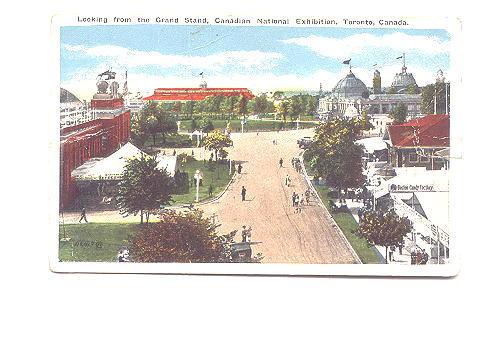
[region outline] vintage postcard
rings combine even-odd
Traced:
[[[52,247],[51,268],[57,272],[191,273],[222,274],[453,276],[459,267],[459,233],[455,224],[453,171],[460,157],[459,110],[454,93],[460,89],[459,53],[460,23],[457,19],[320,17],[183,16],[178,14],[165,17],[151,16],[112,17],[79,15],[53,18],[53,39],[59,61],[56,103],[59,135],[52,153],[59,162],[59,196],[56,201],[58,228]]]

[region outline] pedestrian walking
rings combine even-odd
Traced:
[[[241,236],[242,238],[241,242],[246,242],[247,236],[247,232],[246,225],[243,225],[242,228],[243,228],[241,232]]]
[[[395,250],[396,250],[395,246],[393,244],[391,247],[390,245],[389,252],[389,259],[390,263],[392,261],[394,261],[393,255]]]
[[[289,186],[289,178],[290,180],[289,175],[286,175],[285,182],[285,184],[288,188]]]
[[[280,168],[284,167],[283,166],[283,160],[284,159],[280,158],[279,163]]]
[[[303,206],[305,202],[305,198],[304,194],[301,194],[300,197],[300,205]]]
[[[299,194],[296,193],[295,200],[295,213],[299,213],[301,212],[300,205],[300,198]]]
[[[246,189],[243,185],[242,187],[241,194],[242,201],[245,201],[246,197]]]
[[[88,222],[88,221],[86,217],[86,211],[85,207],[82,207],[81,214],[81,216],[79,220],[79,222],[80,224],[83,219],[87,224]]]
[[[238,174],[241,174],[242,170],[242,168],[243,168],[241,163],[239,163],[237,168]]]
[[[306,205],[309,205],[310,199],[310,192],[308,188],[305,193]]]
[[[295,190],[292,195],[292,206],[295,207],[295,205],[296,195]]]

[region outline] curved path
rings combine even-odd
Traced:
[[[206,215],[218,215],[219,231],[225,233],[237,229],[238,233],[236,241],[241,241],[239,233],[243,225],[252,226],[252,241],[261,243],[253,246],[253,253],[261,252],[264,256],[263,263],[304,263],[308,264],[331,263],[357,263],[346,241],[335,231],[326,211],[312,196],[310,206],[304,206],[301,213],[294,213],[291,197],[293,192],[302,193],[309,187],[303,176],[295,171],[291,164],[292,157],[299,155],[300,151],[296,144],[297,138],[312,135],[312,130],[272,132],[233,134],[234,147],[229,151],[234,160],[242,161],[243,171],[234,181],[222,197],[217,201],[201,206]],[[241,189],[244,184],[247,190],[246,201],[241,201]],[[285,185],[285,179],[288,174],[292,181],[290,188]],[[284,160],[283,168],[279,167],[279,158]],[[273,145],[273,139],[277,140],[279,144]]]

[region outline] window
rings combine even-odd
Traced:
[[[409,153],[408,158],[409,162],[415,163],[418,162],[418,157],[416,153]]]

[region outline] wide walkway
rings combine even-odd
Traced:
[[[239,233],[243,225],[252,226],[252,242],[262,242],[253,246],[253,253],[263,253],[263,263],[357,263],[346,241],[334,230],[325,209],[315,202],[308,206],[304,206],[301,213],[296,213],[292,205],[292,192],[302,193],[309,187],[301,174],[297,173],[291,164],[291,159],[300,153],[296,140],[302,137],[312,135],[312,130],[292,131],[233,134],[234,146],[231,152],[232,159],[242,161],[243,170],[220,200],[200,207],[209,215],[216,214],[221,225],[219,230],[224,233],[237,229],[238,233],[236,241],[241,241]],[[241,189],[244,185],[247,191],[246,201],[241,201]],[[285,185],[285,179],[288,174],[292,181],[290,187]],[[284,160],[283,167],[278,166],[280,158]],[[275,138],[277,144],[272,143]]]

